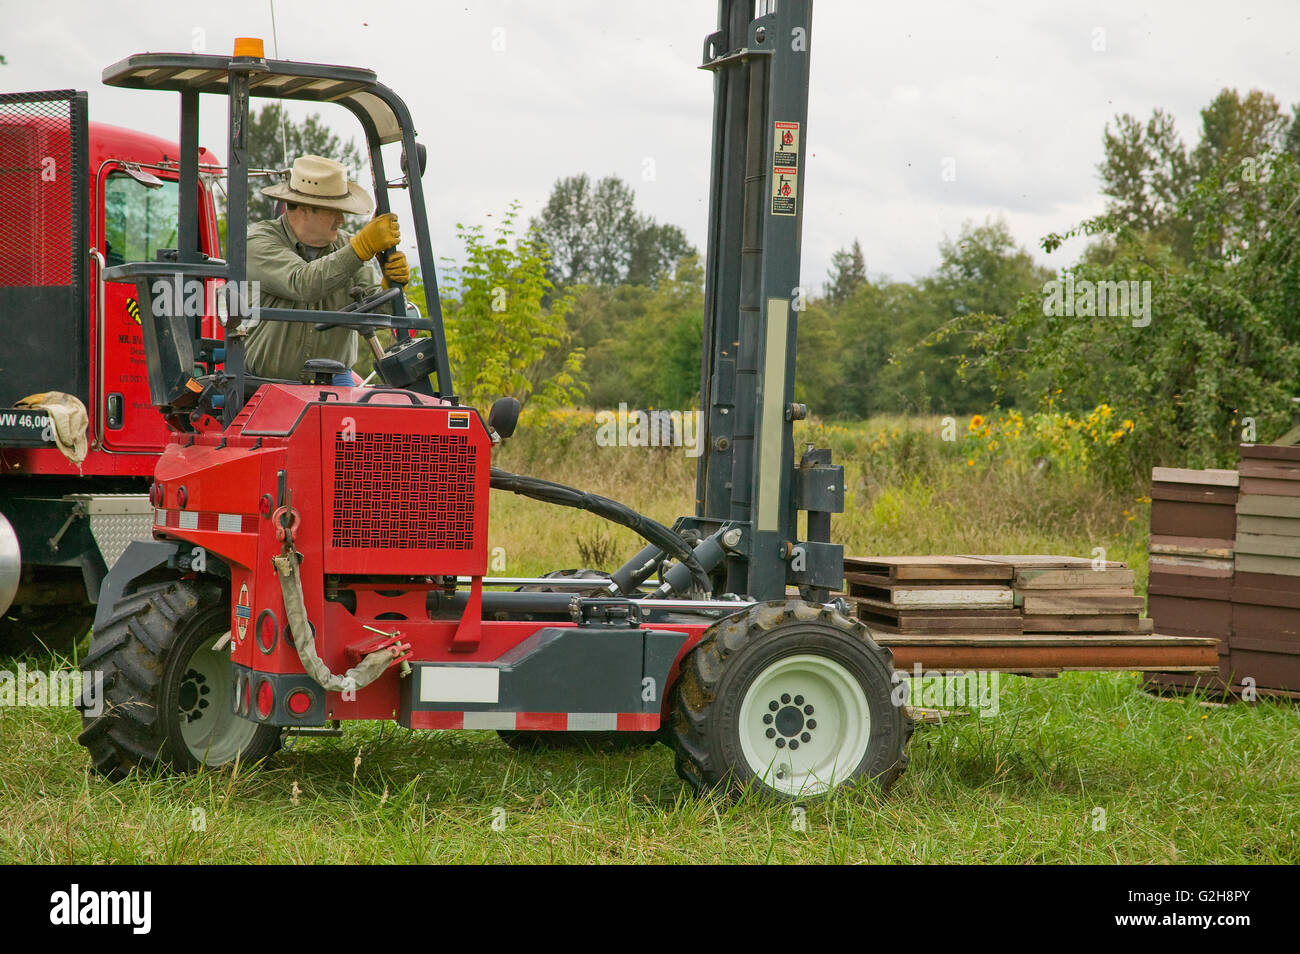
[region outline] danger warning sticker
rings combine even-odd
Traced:
[[[792,216],[796,214],[797,206],[799,170],[799,142],[800,128],[798,123],[777,121],[774,125],[774,150],[773,154],[771,214]]]
[[[775,122],[773,167],[798,169],[799,147],[799,123]]]
[[[251,609],[248,586],[245,582],[241,587],[235,609],[236,625],[238,633],[238,639],[243,640],[245,637],[251,615]]]

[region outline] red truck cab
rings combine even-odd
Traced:
[[[61,644],[86,632],[103,577],[132,538],[149,537],[151,520],[146,491],[169,432],[160,414],[151,406],[136,285],[103,281],[103,269],[126,261],[154,261],[160,250],[176,248],[179,152],[177,143],[129,129],[88,121],[85,92],[0,93],[0,316],[6,333],[0,337],[0,653],[32,647],[34,634],[44,645]],[[48,412],[15,406],[19,400],[47,391],[74,395],[87,410],[86,459],[75,464],[54,444]],[[223,171],[216,156],[201,148],[199,198],[200,252],[217,259],[221,253],[213,183]],[[215,305],[195,319],[204,338],[222,338]]]

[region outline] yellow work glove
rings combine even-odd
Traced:
[[[364,226],[350,241],[353,250],[363,262],[370,259],[383,250],[394,247],[400,243],[400,230],[397,216],[392,213],[386,213],[376,217]]]
[[[389,288],[392,284],[407,285],[410,280],[410,270],[405,255],[399,251],[393,251],[382,265],[383,276],[382,287]]]

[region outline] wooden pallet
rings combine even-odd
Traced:
[[[1134,587],[1135,575],[1132,570],[1109,565],[1103,569],[1081,568],[1063,569],[1049,568],[1045,569],[1035,568],[1017,569],[1013,584],[1016,590],[1043,589],[1076,589],[1096,587]]]
[[[1022,626],[1025,633],[1127,633],[1134,634],[1154,632],[1154,625],[1151,619],[1125,614],[1106,615],[1042,616],[1022,616]]]
[[[1094,614],[1139,613],[1144,609],[1143,599],[1132,594],[1132,589],[1117,588],[1098,588],[1094,594],[1084,590],[1051,590],[1026,592],[1023,597],[1022,608],[1024,614],[1038,616],[1052,615],[1067,616],[1088,613]]]
[[[844,564],[846,574],[855,573],[867,574],[890,582],[917,581],[937,582],[948,581],[970,582],[979,581],[1010,581],[1014,573],[1011,567],[984,560],[961,556],[920,556],[868,557],[845,557]]]
[[[961,633],[988,632],[1008,634],[1018,634],[1022,632],[1022,618],[1017,614],[992,614],[981,612],[970,612],[965,614],[919,611],[907,611],[891,615],[872,612],[859,601],[858,616],[874,632],[878,631],[892,633]]]
[[[863,582],[859,574],[846,574],[848,595],[892,606],[925,609],[947,608],[951,609],[1009,607],[1014,606],[1014,596],[1011,587],[993,585],[929,586],[910,584]]]
[[[1209,638],[1182,637],[1159,634],[1006,634],[916,635],[880,633],[874,640],[893,651],[895,669],[906,676],[916,669],[951,672],[981,670],[1009,672],[1113,671],[1218,672],[1219,664],[1217,641]]]

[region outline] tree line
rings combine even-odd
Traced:
[[[1046,403],[1080,412],[1104,403],[1144,422],[1135,441],[1137,468],[1153,460],[1205,465],[1225,461],[1246,419],[1261,442],[1285,430],[1300,377],[1300,202],[1300,106],[1287,113],[1265,92],[1224,90],[1202,112],[1198,141],[1187,146],[1170,116],[1157,108],[1147,120],[1119,115],[1104,129],[1098,174],[1106,212],[1041,242],[1049,253],[1072,235],[1090,239],[1076,262],[1058,274],[1038,265],[1001,218],[969,223],[939,243],[937,268],[920,278],[900,279],[870,273],[857,239],[835,253],[825,282],[806,297],[799,314],[797,397],[823,418],[855,419],[883,413],[971,414],[998,404],[1032,410]],[[477,226],[457,226],[466,251],[461,261],[444,260],[440,278],[450,346],[466,398],[482,402],[507,393],[542,406],[690,408],[698,398],[704,286],[700,254],[678,226],[660,222],[638,209],[633,188],[619,178],[579,174],[557,180],[539,214],[524,227],[514,206],[488,236]],[[1051,314],[1045,289],[1061,278],[1070,283],[1150,282],[1152,320],[1147,325],[1089,312]],[[357,156],[355,149],[313,121],[288,128],[289,152]],[[271,106],[250,125],[252,148],[267,150],[270,168],[282,164],[284,125]]]

